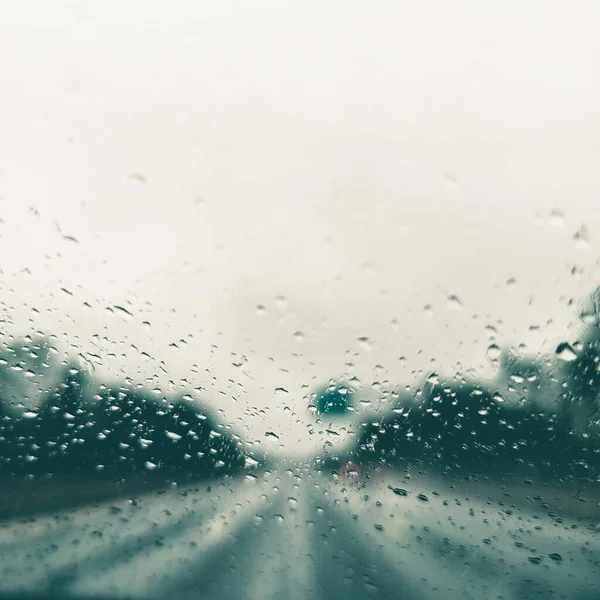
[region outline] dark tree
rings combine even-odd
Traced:
[[[316,393],[315,404],[318,413],[322,415],[343,415],[348,413],[352,406],[353,397],[353,393],[345,384],[335,383],[323,388]]]

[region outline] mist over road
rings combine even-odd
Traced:
[[[406,598],[415,599],[548,598],[597,599],[600,570],[600,538],[593,520],[553,518],[537,505],[526,507],[487,501],[484,494],[469,496],[438,480],[402,480],[399,473],[361,482],[328,476],[308,467],[284,468],[220,481],[211,485],[189,486],[26,520],[6,521],[0,530],[0,591],[4,594],[42,594],[57,598],[208,598],[212,599],[305,598]],[[500,495],[491,483],[488,491]]]

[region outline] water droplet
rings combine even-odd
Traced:
[[[458,309],[462,308],[463,304],[463,302],[455,295],[453,294],[448,296],[447,300],[450,307],[454,309]]]
[[[452,191],[456,191],[458,187],[458,178],[454,174],[450,173],[445,173],[443,176],[443,184],[445,188]]]
[[[584,271],[581,267],[575,266],[573,266],[570,271],[572,276],[577,280],[581,280],[584,273]]]
[[[290,510],[295,511],[297,508],[298,503],[297,499],[293,497],[289,497],[288,500],[288,505],[290,509]]]
[[[562,561],[562,557],[560,554],[556,553],[551,553],[547,556],[554,561],[558,562]]]
[[[245,467],[247,468],[251,468],[255,467],[259,465],[259,462],[255,459],[253,457],[247,456],[245,459]]]
[[[408,491],[406,489],[395,487],[396,488],[392,488],[392,492],[396,495],[405,497],[406,496],[408,495]]]
[[[582,226],[573,236],[574,243],[576,248],[584,249],[589,246],[589,241],[587,229],[585,226]]]
[[[577,355],[574,349],[566,342],[561,342],[557,347],[555,352],[558,357],[563,361],[570,362],[577,359]]]
[[[510,277],[512,278],[507,279],[506,284],[510,289],[512,289],[516,287],[517,281],[514,277]]]
[[[419,495],[418,493],[417,499],[423,502],[428,502],[429,500],[429,498],[424,494],[420,493]]]
[[[557,209],[551,211],[550,216],[550,224],[556,228],[560,228],[564,227],[565,223],[565,219],[563,213]]]
[[[151,326],[151,323],[148,321],[144,321],[143,320],[142,325],[145,330],[150,330]]]
[[[256,308],[256,312],[258,316],[264,316],[264,315],[266,312],[266,307],[262,305],[257,305]]]
[[[592,313],[587,313],[585,312],[581,314],[581,318],[584,323],[590,325],[595,324],[597,317],[596,315]]]
[[[495,362],[500,358],[501,354],[501,350],[499,346],[495,344],[491,344],[487,349],[486,351],[486,355],[488,359],[494,362]]]
[[[131,312],[125,308],[121,306],[115,304],[114,308],[116,311],[127,319],[131,318],[133,316]]]
[[[27,411],[23,413],[23,417],[27,419],[31,419],[37,417],[38,415],[38,413],[31,411]]]
[[[169,431],[167,431],[165,432],[167,437],[175,441],[176,441],[180,440],[182,436],[176,433]]]
[[[299,342],[303,340],[304,338],[304,333],[300,331],[296,331],[293,335],[293,338],[294,340]]]
[[[368,337],[364,336],[362,336],[357,338],[357,341],[359,345],[362,349],[370,351],[373,347]]]
[[[148,461],[146,461],[145,464],[145,468],[148,470],[154,470],[156,469],[158,465],[152,462]]]
[[[265,437],[272,437],[276,439],[279,439],[279,436],[275,433],[271,431],[267,431],[266,433],[265,431]]]

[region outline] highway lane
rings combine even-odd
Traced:
[[[407,480],[394,473],[364,482],[324,475],[309,468],[297,467],[182,489],[59,513],[22,522],[5,523],[0,530],[0,593],[44,593],[53,598],[86,597],[149,599],[172,597],[190,599],[326,598],[350,600],[367,598],[444,599],[493,599],[558,598],[589,600],[600,598],[600,534],[588,523],[556,519],[530,508],[510,508],[459,494],[435,480]]]

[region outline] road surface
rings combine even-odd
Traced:
[[[600,532],[593,522],[554,518],[537,509],[503,506],[478,499],[460,498],[453,490],[404,479],[390,473],[378,481],[356,482],[303,468],[283,469],[195,487],[179,488],[26,520],[6,521],[0,528],[0,598],[28,598],[237,599],[404,599],[417,600],[561,598],[588,600],[600,598]]]

